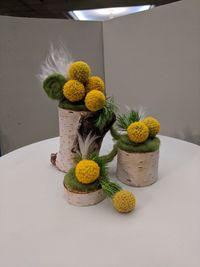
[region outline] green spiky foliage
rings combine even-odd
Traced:
[[[140,117],[139,112],[133,110],[128,114],[118,115],[117,119],[117,123],[116,124],[120,131],[121,130],[127,130],[128,126],[132,123],[140,120]]]
[[[88,111],[88,110],[85,105],[83,101],[81,101],[74,103],[71,102],[65,98],[63,98],[59,103],[59,107],[65,109],[77,111]]]
[[[137,144],[129,140],[128,136],[126,135],[122,135],[120,139],[118,141],[118,148],[120,148],[120,149],[130,153],[138,153],[153,152],[159,149],[160,145],[160,139],[157,137],[147,139],[144,143]]]
[[[55,73],[49,76],[45,79],[43,83],[43,87],[45,91],[49,98],[57,100],[61,100],[63,97],[63,87],[67,80],[66,79],[63,75]]]
[[[121,186],[116,183],[112,182],[107,179],[103,179],[99,180],[99,181],[103,190],[107,196],[107,197],[112,198],[115,194],[117,192],[121,190]]]
[[[105,105],[97,114],[97,118],[95,120],[95,126],[101,131],[113,118],[113,113],[115,113],[117,109],[117,107],[115,106],[113,98],[108,98]]]
[[[77,179],[75,175],[75,168],[73,168],[69,170],[68,173],[65,174],[64,181],[64,185],[69,191],[76,192],[81,192],[88,193],[94,191],[95,191],[101,188],[101,186],[99,180],[94,181],[93,183],[87,184],[80,183]]]

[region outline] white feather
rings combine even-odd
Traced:
[[[83,138],[79,133],[78,136],[78,141],[79,145],[80,153],[83,159],[86,159],[88,155],[90,147],[94,141],[98,138],[98,136],[94,136],[93,134],[93,137],[91,131],[84,140]]]
[[[140,106],[139,105],[138,111],[140,119],[144,119],[146,115],[146,112],[144,107]]]
[[[50,47],[49,52],[46,58],[43,63],[42,63],[40,68],[40,72],[37,76],[41,83],[50,75],[54,73],[59,73],[65,76],[67,75],[67,71],[69,66],[73,60],[71,55],[68,51],[65,46],[61,44],[59,48],[57,50],[51,43]]]

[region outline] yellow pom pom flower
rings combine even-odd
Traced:
[[[70,101],[73,102],[79,101],[83,99],[85,95],[85,89],[83,85],[79,82],[75,80],[70,80],[64,84],[63,91],[64,96]]]
[[[160,122],[156,119],[153,117],[149,117],[151,116],[147,117],[143,120],[142,121],[149,129],[150,136],[153,137],[154,137],[159,133],[160,129]]]
[[[131,123],[127,129],[128,136],[130,140],[131,141],[137,143],[141,143],[147,140],[149,135],[149,130],[148,128],[143,122],[139,121],[140,122],[135,122]]]
[[[87,93],[92,90],[98,90],[102,92],[104,92],[104,82],[100,77],[96,76],[92,76],[92,78],[91,76],[86,84],[86,91]]]
[[[90,67],[86,62],[80,61],[76,61],[71,64],[68,71],[69,77],[71,79],[77,80],[82,83],[84,84],[85,83],[88,81],[91,71]]]
[[[100,168],[96,162],[92,160],[81,160],[76,166],[75,170],[75,174],[78,181],[84,184],[89,184],[95,181],[99,177],[100,173]]]
[[[119,212],[123,213],[127,213],[131,211],[135,208],[136,200],[133,194],[130,192],[126,190],[121,190],[114,194],[114,195],[112,200],[114,208]]]
[[[88,109],[89,110],[95,112],[103,108],[106,102],[106,100],[105,95],[101,92],[97,90],[93,90],[89,92],[86,96],[85,100],[85,104]]]

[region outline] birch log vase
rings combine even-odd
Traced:
[[[60,138],[59,151],[56,157],[55,164],[56,167],[60,170],[66,173],[67,172],[74,166],[74,160],[75,152],[73,152],[73,148],[77,139],[78,129],[81,117],[88,114],[90,112],[84,111],[77,111],[59,108],[58,107],[59,121],[59,132]]]
[[[117,176],[120,181],[128,185],[132,186],[141,187],[150,185],[157,181],[158,177],[158,170],[159,154],[159,150],[153,151],[155,152],[136,153],[132,153],[125,151],[122,150],[118,148],[117,163]]]

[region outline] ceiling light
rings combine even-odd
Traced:
[[[126,11],[126,8],[102,8],[104,9],[99,9],[93,10],[98,14],[105,15],[109,15],[110,13],[114,14],[118,14],[122,13]]]
[[[147,10],[153,7],[154,6],[146,5],[145,6],[141,6],[123,7],[114,7],[98,9],[82,10],[78,10],[70,11],[69,13],[72,17],[73,19],[78,20],[87,20],[100,21],[109,20],[109,19],[130,14]]]

